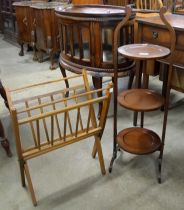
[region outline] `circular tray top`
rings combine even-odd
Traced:
[[[68,1],[66,0],[64,0],[60,2],[42,2],[36,3],[31,5],[32,8],[39,9],[54,9],[58,7],[64,8],[63,7],[63,5],[68,5]]]
[[[106,5],[71,5],[65,8],[59,7],[55,9],[58,14],[67,16],[84,17],[95,17],[93,18],[102,17],[121,17],[126,15],[125,10],[123,7],[114,6]],[[135,16],[135,13],[132,14]]]
[[[164,98],[159,94],[154,91],[146,89],[132,89],[124,91],[118,96],[118,101],[120,105],[128,109],[135,111],[144,111],[146,112],[156,110],[163,106],[164,102]]]
[[[144,128],[132,127],[133,128],[129,128],[125,129],[118,133],[117,138],[117,142],[120,148],[130,153],[135,154],[142,155],[152,153],[159,149],[161,145],[161,141],[159,136],[154,132],[150,130]]]
[[[118,48],[118,52],[126,57],[134,59],[142,60],[153,59],[157,59],[165,57],[169,55],[170,54],[170,50],[168,48],[157,45],[149,44],[128,44],[130,45],[125,45],[121,47]]]

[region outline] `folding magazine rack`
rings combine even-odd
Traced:
[[[15,136],[17,152],[19,161],[22,184],[25,188],[25,176],[27,179],[28,187],[31,193],[32,201],[34,205],[38,205],[36,199],[27,162],[28,160],[52,151],[70,144],[72,144],[92,136],[96,137],[93,149],[93,157],[98,153],[99,160],[102,174],[106,174],[101,146],[101,139],[105,125],[111,94],[109,89],[113,86],[109,84],[106,88],[91,91],[85,70],[83,70],[82,74],[69,77],[41,83],[13,90],[6,90]],[[94,105],[102,102],[103,106],[99,121],[95,112]],[[73,85],[69,88],[61,89],[63,82],[63,86],[66,79]],[[83,81],[83,85],[75,85],[74,79],[80,79]],[[97,97],[94,95],[105,90],[105,94],[101,97]],[[39,92],[43,92],[43,94],[38,95],[37,91],[39,87]],[[32,95],[29,97],[26,95]]]

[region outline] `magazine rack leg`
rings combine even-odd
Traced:
[[[37,204],[37,203],[36,199],[35,194],[32,183],[31,178],[28,167],[27,163],[25,162],[24,166],[25,174],[27,179],[29,191],[30,191],[33,204],[35,207]]]
[[[97,149],[99,161],[101,169],[102,176],[103,175],[107,174],[106,173],[104,162],[102,150],[101,146],[101,142],[99,136],[95,136],[95,145]]]

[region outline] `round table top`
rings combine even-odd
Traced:
[[[170,53],[170,49],[167,48],[162,46],[151,44],[127,44],[129,45],[125,45],[118,48],[118,52],[124,56],[128,58],[139,60],[157,59],[163,58],[169,55]]]
[[[95,18],[112,17],[117,17],[121,18],[125,16],[126,15],[125,8],[121,7],[106,5],[71,5],[65,8],[61,7],[58,7],[54,10],[60,15],[68,16],[83,17],[91,17]],[[132,16],[135,16],[135,13],[132,13]]]

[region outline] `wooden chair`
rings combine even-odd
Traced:
[[[31,193],[32,201],[34,205],[38,205],[36,199],[27,162],[29,160],[36,157],[82,140],[92,136],[96,137],[93,150],[93,157],[97,150],[102,174],[106,174],[101,145],[101,140],[106,121],[107,114],[111,96],[110,89],[113,85],[108,85],[107,88],[95,90],[90,90],[86,72],[83,69],[82,74],[69,77],[41,83],[14,90],[10,90],[6,89],[7,96],[15,135],[16,145],[19,162],[22,184],[25,188],[25,176],[27,179],[28,187]],[[97,118],[95,112],[94,105],[102,101],[103,107],[99,121]],[[62,84],[67,78],[73,85],[69,88],[65,89],[61,89]],[[95,97],[96,93],[105,91],[105,95],[101,97]],[[76,80],[80,79],[82,80],[82,85],[75,85]],[[43,94],[39,95],[37,93],[38,89],[43,91]],[[66,93],[69,91],[70,95],[69,97],[65,97]],[[22,98],[23,93],[26,97]],[[31,94],[30,98],[26,96]]]
[[[136,0],[136,8],[139,9],[145,9],[152,10],[156,10],[160,9],[163,5],[163,4],[161,0]]]
[[[179,0],[181,1],[177,0],[174,0],[173,3],[173,12],[175,13],[184,14],[184,0]]]

